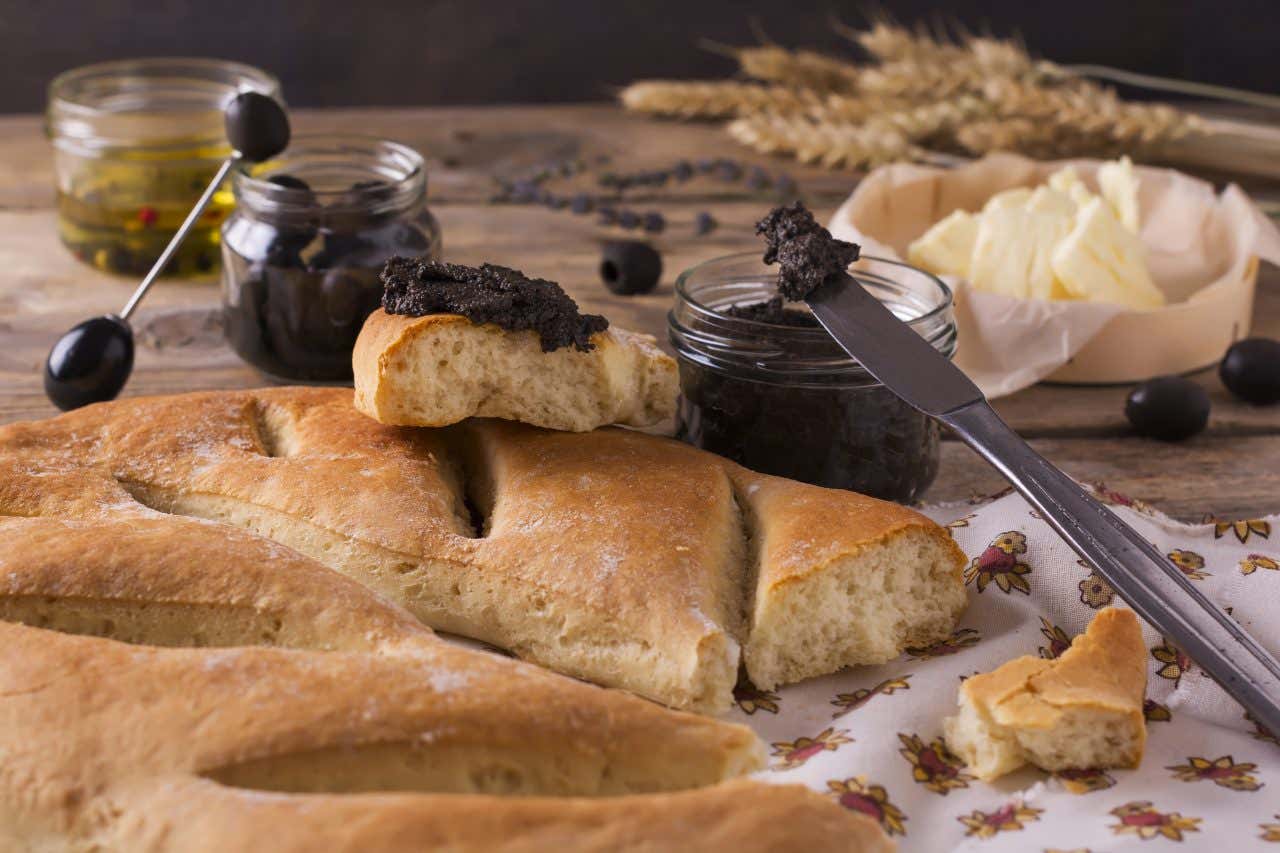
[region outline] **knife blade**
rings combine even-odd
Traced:
[[[1177,568],[1137,532],[1029,446],[994,411],[980,390],[965,374],[849,274],[829,278],[806,299],[815,316],[837,343],[875,378],[911,406],[945,424],[995,468],[1034,506],[1058,534],[1108,582],[1131,608],[1200,666],[1268,730],[1280,734],[1280,663],[1203,594]]]

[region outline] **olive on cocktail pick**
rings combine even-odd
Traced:
[[[283,107],[271,97],[255,92],[241,92],[225,108],[226,135],[234,151],[221,166],[202,195],[121,312],[89,319],[75,326],[56,341],[45,360],[44,379],[45,394],[60,410],[69,410],[91,403],[114,399],[126,383],[133,365],[134,341],[128,319],[204,211],[231,169],[240,161],[259,162],[277,155],[287,147],[290,136],[289,121]]]

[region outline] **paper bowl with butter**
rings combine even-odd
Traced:
[[[999,153],[954,169],[901,164],[874,170],[837,211],[829,228],[836,237],[861,243],[866,253],[899,258],[941,276],[955,291],[960,344],[956,361],[990,397],[1005,395],[1040,381],[1095,384],[1134,382],[1164,374],[1188,372],[1213,365],[1232,342],[1248,335],[1259,259],[1280,263],[1280,232],[1234,184],[1218,195],[1210,184],[1172,170],[1137,166],[1128,161],[1069,160],[1045,162]]]

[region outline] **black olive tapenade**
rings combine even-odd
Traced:
[[[788,300],[801,301],[832,275],[845,272],[849,265],[859,258],[860,249],[858,245],[835,238],[827,229],[819,224],[800,201],[789,206],[777,207],[756,224],[756,233],[763,236],[767,244],[763,259],[765,264],[779,264],[777,291]]]
[[[459,314],[478,324],[492,323],[510,331],[534,330],[539,336],[543,352],[549,352],[569,345],[586,352],[593,348],[592,335],[609,327],[607,319],[599,315],[582,314],[574,300],[555,282],[529,278],[517,270],[490,264],[472,267],[430,260],[395,257],[387,261],[382,273],[384,309],[389,313],[416,316],[438,313]]]

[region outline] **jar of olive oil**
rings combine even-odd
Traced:
[[[198,59],[144,59],[93,64],[58,75],[50,85],[46,127],[54,148],[58,219],[61,241],[80,259],[106,272],[143,276],[157,259],[230,151],[224,132],[223,108],[239,91],[252,90],[280,98],[279,82],[271,75],[254,67],[226,61]],[[165,275],[184,277],[208,275],[218,269],[220,227],[234,203],[230,188],[223,186],[166,269]]]

